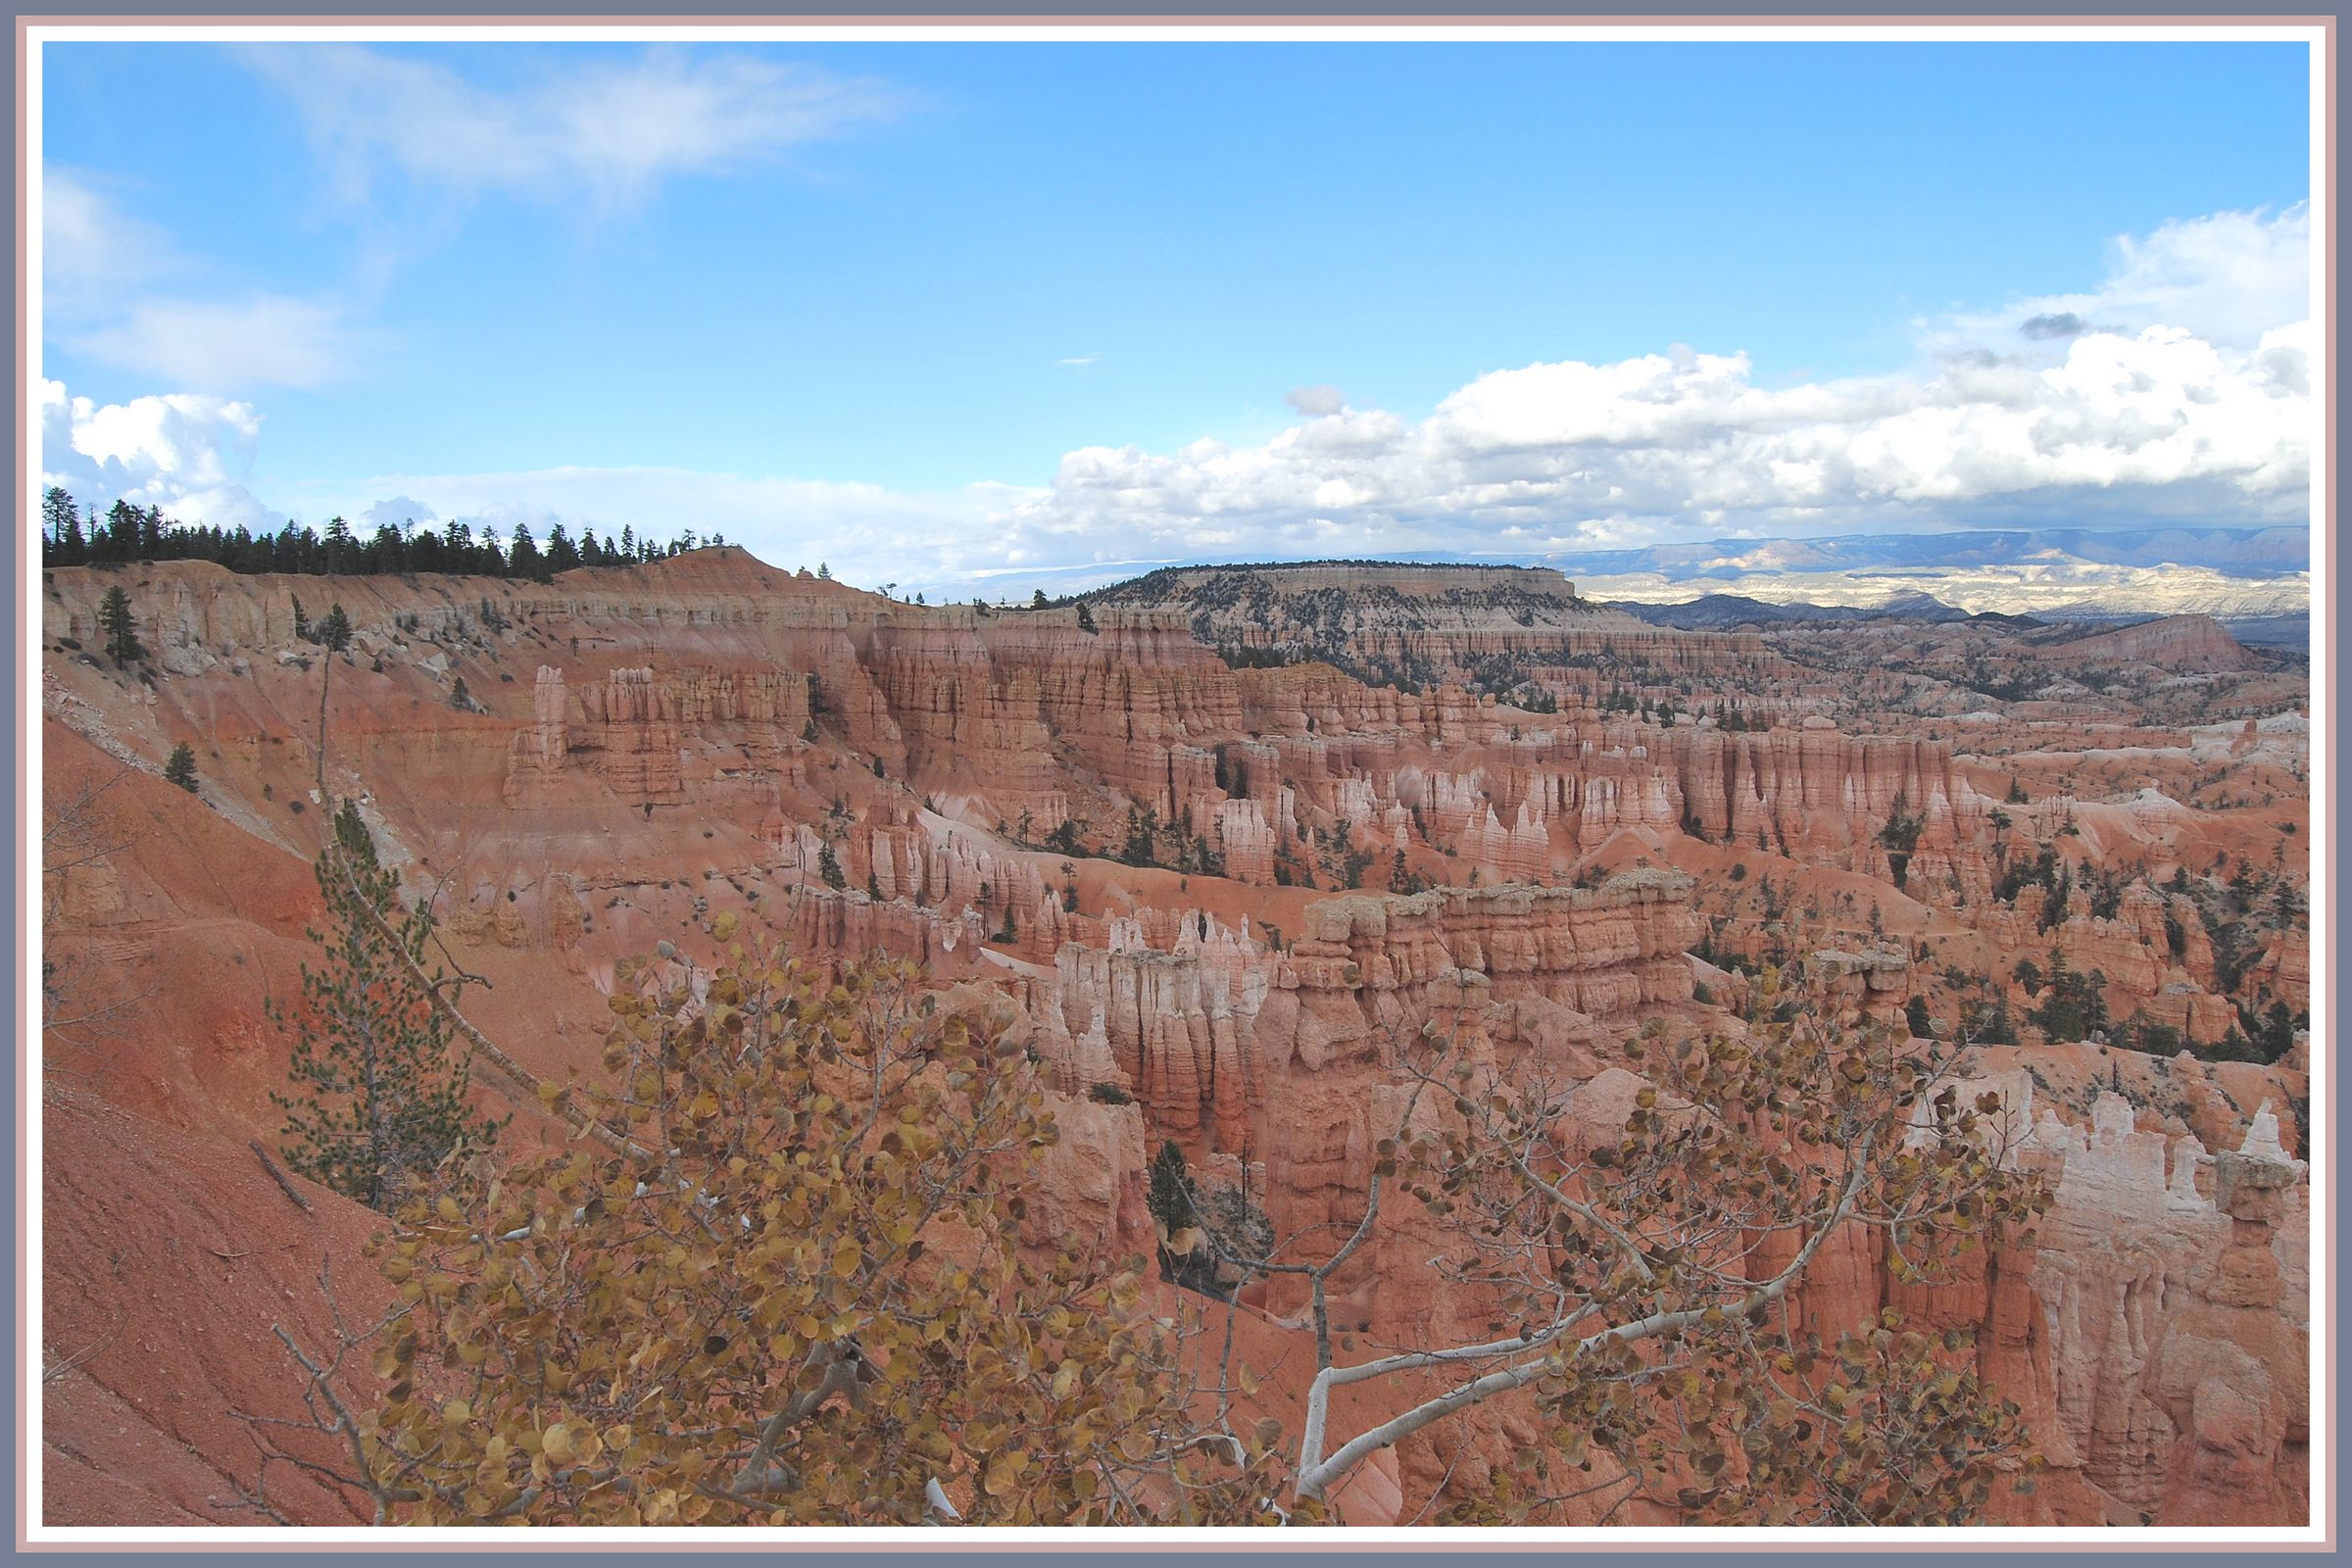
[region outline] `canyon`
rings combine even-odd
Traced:
[[[725,917],[821,958],[908,957],[948,994],[1009,1010],[1063,1129],[1030,1222],[1105,1259],[1152,1250],[1147,1170],[1163,1143],[1285,1237],[1354,1226],[1412,1094],[1407,1055],[1433,1032],[1481,1064],[1573,1080],[1595,1125],[1623,1124],[1638,1084],[1615,1050],[1642,1031],[1736,1028],[1769,974],[1829,1011],[1938,1040],[2017,1126],[2015,1156],[2056,1194],[2036,1246],[1991,1249],[1958,1278],[1910,1286],[1859,1231],[1806,1275],[1799,1320],[1840,1326],[1886,1309],[1976,1334],[1980,1371],[2023,1408],[2052,1474],[1995,1504],[2002,1523],[2234,1525],[2298,1522],[2309,1506],[2309,683],[2302,665],[2192,616],[2064,638],[1991,622],[1676,631],[1583,600],[1556,571],[1354,563],[1172,569],[1042,609],[909,605],[713,546],[644,565],[502,578],[240,576],[197,562],[47,570],[42,585],[43,955],[56,966],[44,1050],[44,1480],[51,1523],[251,1521],[249,1452],[225,1408],[285,1412],[300,1394],[270,1322],[318,1327],[320,1258],[352,1302],[371,1301],[366,1209],[265,1172],[289,1046],[264,1005],[294,991],[319,903],[309,867],[333,803],[348,798],[470,974],[466,1014],[534,1075],[595,1072],[616,962],[663,945],[708,962]],[[1331,1281],[1333,1327],[1367,1346],[1452,1343],[1477,1325],[1429,1271],[1431,1222],[1396,1211]],[[1526,1438],[1528,1412],[1507,1403],[1411,1436],[1338,1497],[1351,1523],[1408,1522],[1478,1489]],[[1236,1308],[1278,1407],[1310,1365],[1298,1279],[1272,1276]],[[124,589],[150,659],[133,669],[100,657],[99,600]],[[339,1521],[345,1500],[320,1488],[267,1499],[293,1522]],[[354,628],[340,657],[296,634],[333,605]],[[193,791],[161,777],[182,742],[198,763]],[[196,1327],[181,1321],[191,1294],[229,1303]],[[1617,1522],[1672,1523],[1651,1503]],[[126,1221],[122,1193],[159,1195]]]

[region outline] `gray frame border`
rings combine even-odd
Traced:
[[[1132,0],[1027,0],[1011,13],[978,0],[915,0],[894,5],[881,0],[837,0],[788,11],[740,0],[688,0],[679,8],[696,19],[790,22],[807,18],[902,17],[989,20],[1012,16],[1039,21],[1127,17],[1182,22],[1297,19],[1426,19],[1442,14],[1438,6],[1406,0],[1293,0],[1288,4],[1136,3]],[[1709,20],[1772,22],[1803,20],[1930,18],[1956,23],[2214,16],[2219,8],[2183,0],[2088,0],[2032,11],[2013,5],[1972,3],[1922,4],[1891,0],[1873,5],[1849,0],[1813,0],[1799,11],[1776,12],[1762,0],[1704,0],[1679,5],[1651,0],[1618,0],[1617,4],[1575,10],[1535,0],[1472,0],[1458,9],[1463,18],[1524,19],[1530,21],[1620,21],[1702,17]],[[1406,1561],[1449,1555],[1446,1547],[1375,1546],[1334,1536],[1306,1540],[1281,1550],[1227,1550],[1201,1545],[1152,1545],[1146,1536],[1129,1547],[1077,1546],[1051,1552],[1054,1561],[1109,1565],[1139,1549],[1161,1558],[1209,1557],[1244,1568],[1295,1558],[1302,1552],[1318,1555],[1362,1553]],[[1773,1554],[1832,1549],[1761,1540],[1726,1546],[1709,1542],[1619,1548],[1557,1547],[1475,1553],[1477,1563],[1529,1564],[1552,1561],[1571,1551],[1581,1561],[1632,1568],[1662,1554],[1708,1557],[1755,1552]],[[11,820],[19,820],[37,798],[37,787],[26,775],[23,749],[15,741],[38,715],[25,708],[21,681],[21,628],[15,619],[26,568],[24,549],[8,552],[9,638],[0,658],[13,701]],[[847,1568],[867,1564],[927,1561],[937,1554],[975,1552],[991,1555],[1037,1548],[942,1539],[939,1552],[917,1546],[848,1550],[828,1546],[781,1547],[765,1542],[699,1548],[731,1556],[754,1551]],[[456,8],[399,0],[375,4],[339,3],[335,0],[236,0],[234,15],[253,18],[344,16],[390,23],[456,17]],[[136,17],[164,21],[221,15],[201,10],[196,0],[145,0],[133,5],[108,5],[99,0],[64,0],[15,16],[20,48],[24,22]],[[2151,1544],[2126,1539],[2111,1545],[2002,1547],[1997,1544],[1910,1548],[1931,1551],[1942,1562],[2039,1564],[2082,1554],[2152,1550]],[[469,9],[480,18],[645,17],[647,8],[620,0],[509,0]],[[366,1552],[368,1561],[489,1564],[514,1554],[577,1548],[534,1546],[519,1539],[514,1548],[434,1549],[428,1546]],[[80,1562],[136,1563],[185,1555],[248,1550],[243,1545],[40,1549],[69,1551]],[[2329,633],[2337,584],[2347,576],[2345,563],[2337,558],[2329,580],[2317,586],[2321,601],[2314,618],[2316,657],[2331,660],[2331,678],[2341,681],[2346,665]],[[2329,1545],[2261,1548],[2335,1555],[2335,1496],[2344,1462],[2339,1451],[2331,1474],[2312,1478],[2316,1494],[2324,1491]],[[2220,1531],[2211,1544],[2162,1547],[2171,1560],[2199,1560],[2248,1549]],[[2265,7],[2238,20],[2338,22],[2337,12]],[[348,1553],[348,1548],[296,1546],[270,1555],[271,1561],[327,1563]],[[14,1299],[15,1346],[35,1326],[26,1323],[13,1247],[4,1264]],[[0,849],[0,882],[14,890],[24,873],[14,832]],[[669,1553],[663,1546],[616,1547],[595,1551],[599,1561],[658,1560]],[[14,165],[21,109],[15,73],[7,84],[6,143]],[[2327,388],[2331,402],[2344,332],[2340,314],[2331,323]],[[20,1189],[24,1151],[18,1148],[7,1177],[20,1220],[25,1203],[38,1198]],[[18,1076],[12,1073],[0,1091],[0,1118],[19,1126]],[[13,897],[0,911],[0,930],[14,955],[19,950],[18,904]],[[5,1375],[11,1404],[24,1399],[21,1356],[11,1354]],[[2336,841],[2327,882],[2332,911],[2347,853]],[[19,1473],[18,1429],[12,1424],[0,1441],[11,1476]],[[10,380],[4,405],[22,438],[21,380]],[[2339,925],[2330,958],[2331,979],[2345,971],[2337,960],[2352,951],[2352,940]],[[2334,1386],[2323,1391],[2331,1423],[2344,1375],[2339,1361],[2331,1370]],[[11,963],[7,985],[12,1010],[26,977],[21,965]],[[2326,526],[2335,540],[2334,466],[2331,455]],[[2342,736],[2335,735],[2329,777],[2341,793]],[[1872,1557],[1893,1557],[1903,1548],[1876,1542],[1853,1548]],[[22,1484],[16,1491],[20,1517],[9,1555],[35,1554],[22,1545]],[[2340,1215],[2344,1189],[2340,1171],[2329,1171],[2334,1215]],[[2341,1089],[2330,1095],[2330,1129],[2340,1129]],[[2332,1286],[2338,1272],[2332,1235],[2327,1256]],[[2331,154],[2331,172],[2341,165],[2340,133]],[[2335,407],[2335,432],[2339,437],[2345,421],[2340,404]],[[2336,714],[2342,711],[2341,694],[2331,687]],[[20,466],[38,457],[20,451]],[[19,1058],[33,1044],[19,1040]],[[2332,812],[2333,800],[2312,806]],[[2335,454],[2344,448],[2339,438],[2330,442]],[[2331,187],[2330,222],[2336,217]],[[20,529],[35,526],[25,517]]]

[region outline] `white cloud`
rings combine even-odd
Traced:
[[[1479,375],[1418,421],[1351,406],[1332,387],[1297,388],[1288,401],[1305,418],[1256,447],[1199,442],[1171,453],[1095,446],[1066,455],[1048,491],[992,521],[1006,550],[1114,537],[1122,555],[1225,553],[1278,555],[1329,544],[1375,551],[1538,552],[1681,537],[1970,525],[2017,517],[2131,520],[2151,514],[2244,522],[2295,521],[2308,514],[2312,369],[2319,347],[2307,318],[2309,220],[2300,206],[2278,215],[2222,214],[2114,242],[2108,278],[2091,292],[2020,298],[1998,312],[1921,324],[1919,366],[1900,374],[1760,386],[1744,354],[1673,349],[1621,361],[1542,363]]]
[[[175,249],[160,229],[125,211],[111,195],[79,171],[52,166],[42,170],[43,332],[49,341],[149,379],[219,394],[271,386],[314,388],[345,378],[385,343],[384,334],[355,325],[346,307],[333,299],[303,299],[264,293],[233,300],[185,296],[200,267]],[[168,283],[180,298],[156,292]]]
[[[46,165],[40,173],[42,197],[41,250],[44,308],[51,316],[78,316],[120,295],[122,290],[146,285],[185,265],[161,230],[125,213],[89,174],[67,168]]]
[[[1100,362],[1102,357],[1100,352],[1091,351],[1083,354],[1056,360],[1057,367],[1074,368],[1085,368]]]
[[[2087,329],[2132,334],[2154,325],[2180,327],[2223,348],[2247,350],[2279,325],[2303,319],[2310,314],[2311,249],[2309,205],[2298,203],[2280,211],[2224,212],[2193,219],[2168,220],[2147,236],[2119,236],[2110,242],[2108,274],[2093,291],[2017,298],[1999,310],[1924,324],[1928,345],[1940,350],[1983,347],[2005,353],[2027,344],[2064,340]]]
[[[738,167],[899,114],[907,96],[884,83],[744,55],[698,56],[661,48],[627,61],[590,58],[508,91],[482,85],[433,62],[351,45],[283,44],[249,47],[241,57],[291,99],[347,198],[362,200],[385,172],[464,195],[498,189],[560,202],[580,197],[605,210],[633,205],[665,176]]]
[[[576,467],[497,473],[441,475],[399,474],[290,488],[280,497],[302,517],[347,516],[459,520],[506,538],[519,521],[541,538],[559,521],[575,537],[592,526],[600,537],[616,536],[623,527],[664,541],[691,527],[705,540],[716,532],[786,569],[826,562],[839,578],[865,583],[914,579],[920,566],[926,585],[961,578],[1005,562],[1004,548],[985,523],[1033,492],[986,483],[935,494],[895,491],[878,485],[724,474],[659,466]]]
[[[380,331],[352,324],[340,304],[264,295],[238,303],[161,299],[135,300],[105,324],[60,334],[70,346],[100,361],[181,386],[239,389],[261,386],[317,388],[352,375],[386,340]]]
[[[433,508],[407,495],[397,495],[376,502],[357,514],[357,520],[363,531],[371,532],[378,526],[387,525],[400,529],[409,524],[429,525],[440,521],[438,514]]]
[[[2115,271],[2097,291],[2021,299],[1999,313],[1923,327],[1920,364],[1898,374],[1760,386],[1745,356],[1680,347],[1611,363],[1552,362],[1492,371],[1457,389],[1422,419],[1351,406],[1333,388],[1301,387],[1290,399],[1302,417],[1260,444],[1235,447],[1207,438],[1166,453],[1099,445],[1068,452],[1044,487],[980,484],[925,495],[880,487],[644,467],[569,468],[491,475],[396,475],[289,493],[302,516],[360,515],[384,498],[510,530],[515,520],[670,537],[685,526],[723,533],[786,567],[825,560],[850,582],[899,581],[942,590],[1003,576],[1082,580],[1163,560],[1432,553],[1521,556],[1731,535],[1792,536],[2064,521],[2294,522],[2307,515],[2315,336],[2280,250],[2301,220],[2288,216],[2179,223],[2116,248]],[[2276,316],[2258,331],[2230,294],[2234,279],[2257,292]]]
[[[177,520],[258,530],[277,526],[244,483],[263,420],[251,405],[209,395],[179,394],[138,397],[121,405],[99,405],[87,398],[71,397],[62,382],[43,381],[41,462],[43,486],[64,486],[82,504],[104,510],[120,498],[143,506],[160,506]]]

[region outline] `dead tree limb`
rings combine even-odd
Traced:
[[[311,1204],[292,1184],[290,1180],[262,1145],[257,1141],[249,1140],[249,1146],[257,1155],[266,1170],[291,1201],[306,1212],[311,1212]]]

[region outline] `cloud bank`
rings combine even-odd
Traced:
[[[1746,355],[1675,347],[1611,363],[1544,362],[1481,374],[1418,418],[1351,405],[1329,385],[1293,389],[1294,422],[1256,446],[1203,440],[1167,452],[1101,445],[1068,452],[1045,485],[974,484],[946,493],[636,466],[485,475],[395,475],[286,487],[272,494],[307,516],[362,515],[387,496],[506,530],[516,520],[655,534],[718,531],[787,567],[827,560],[837,576],[956,592],[1178,560],[1425,553],[1518,557],[1721,535],[1805,535],[2053,522],[2298,522],[2307,517],[2317,337],[2309,318],[2309,217],[2300,206],[2278,214],[2220,214],[2116,242],[2097,290],[2019,298],[1994,311],[1917,323],[1917,361],[1897,373],[1784,386],[1761,385]],[[120,411],[73,403],[72,451],[124,450],[115,466],[150,490],[183,490],[182,515],[243,506],[222,452],[250,450],[259,419],[243,404],[143,398]]]

